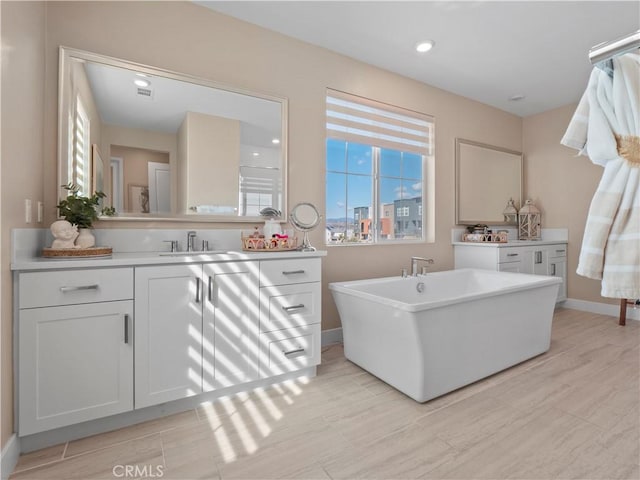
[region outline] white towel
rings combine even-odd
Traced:
[[[640,298],[640,165],[619,155],[615,134],[640,136],[640,54],[630,53],[613,59],[614,71],[613,79],[598,68],[594,68],[585,92],[561,142],[589,156],[592,162],[604,167],[603,175],[590,206],[577,270],[577,274],[590,278],[602,280],[601,296],[616,298]]]

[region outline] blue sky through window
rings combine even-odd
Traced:
[[[326,149],[327,154],[326,161],[327,172],[326,179],[326,214],[328,219],[353,218],[353,209],[359,207],[372,207],[373,191],[373,147],[329,138]],[[396,200],[413,198],[422,196],[422,157],[416,154],[387,149],[380,149],[380,204],[392,203]]]

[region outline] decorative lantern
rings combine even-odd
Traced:
[[[541,212],[533,203],[530,199],[527,199],[524,206],[520,210],[518,214],[518,223],[519,229],[518,238],[521,240],[539,240],[541,237]]]
[[[518,225],[518,211],[515,206],[514,202],[511,197],[506,207],[503,212],[504,220],[505,224]]]

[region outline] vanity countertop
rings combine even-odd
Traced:
[[[48,258],[40,257],[19,259],[11,264],[11,270],[16,271],[28,271],[85,268],[132,266],[167,265],[197,263],[260,260],[271,260],[293,258],[309,258],[326,256],[327,251],[319,251],[305,252],[299,251],[261,252],[230,251],[219,253],[215,252],[203,253],[180,254],[180,253],[168,255],[164,252],[151,252],[115,253],[107,257],[81,258]]]
[[[501,248],[512,247],[531,246],[561,244],[568,244],[567,240],[510,240],[504,243],[490,242],[461,242],[463,241],[451,242],[455,246],[466,246],[489,247],[497,247]]]

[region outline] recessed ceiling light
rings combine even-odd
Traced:
[[[272,140],[272,144],[276,145],[280,144],[280,140],[277,138],[273,138]]]
[[[149,87],[151,83],[147,80],[143,79],[135,79],[134,82],[134,84],[140,87]]]
[[[527,97],[523,94],[516,94],[511,96],[507,99],[510,101],[520,101]]]
[[[415,47],[416,51],[420,53],[425,53],[431,50],[435,44],[436,43],[432,40],[425,40],[427,41],[419,42]]]
[[[258,152],[254,152],[251,154],[255,157],[259,156],[259,153]]]

